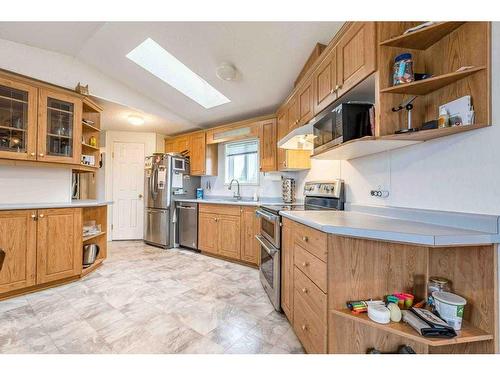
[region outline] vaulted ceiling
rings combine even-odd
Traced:
[[[92,66],[106,75],[126,85],[177,116],[185,120],[187,126],[208,126],[274,111],[292,89],[293,83],[316,43],[328,43],[343,24],[339,22],[104,22],[44,22],[0,23],[0,38],[71,56],[82,62]],[[124,56],[148,37],[152,38],[183,63],[230,99],[230,103],[209,109],[204,108],[143,69]],[[237,68],[240,76],[236,81],[222,81],[215,76],[216,67],[223,62],[229,62]]]

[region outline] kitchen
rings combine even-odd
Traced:
[[[6,199],[0,202],[0,318],[8,323],[0,334],[0,353],[81,353],[328,354],[400,353],[445,354],[498,353],[498,245],[500,238],[496,167],[497,71],[499,25],[495,22],[413,22],[355,21],[311,24],[258,23],[262,35],[286,37],[285,30],[307,36],[307,43],[289,55],[295,66],[267,65],[266,79],[282,68],[284,73],[272,108],[258,103],[259,89],[247,100],[260,108],[244,107],[235,95],[252,71],[241,59],[234,62],[220,61],[197,81],[210,86],[208,95],[197,98],[178,78],[193,73],[168,46],[180,50],[173,37],[162,36],[157,27],[194,29],[199,35],[257,32],[252,25],[191,23],[148,26],[109,22],[88,26],[85,49],[73,53],[82,61],[72,77],[55,75],[20,58],[29,54],[63,68],[70,50],[61,40],[52,45],[32,35],[45,26],[54,34],[62,25],[0,24],[0,43],[9,56],[0,67],[0,191]],[[105,42],[126,31],[133,36],[106,52],[121,59],[110,64],[96,57]],[[158,98],[167,93],[172,105],[163,107],[134,88],[139,81]],[[196,127],[189,125],[173,109],[176,105],[180,114],[191,110]],[[130,82],[113,79],[127,70]],[[151,55],[166,64],[153,65]],[[176,69],[176,82],[167,68]]]

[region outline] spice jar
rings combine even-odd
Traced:
[[[409,53],[404,53],[397,56],[394,61],[393,72],[393,85],[396,85],[413,82],[414,80],[413,64],[412,55]]]
[[[429,279],[428,286],[428,290],[427,303],[429,307],[433,307],[434,303],[432,295],[433,291],[434,292],[450,291],[450,286],[451,282],[448,280],[444,278],[440,277],[430,277]]]

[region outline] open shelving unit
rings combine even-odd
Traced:
[[[82,251],[84,246],[88,244],[95,244],[99,246],[99,253],[94,263],[90,266],[82,269],[82,276],[86,275],[101,265],[104,260],[107,256],[107,237],[105,229],[107,228],[107,205],[102,206],[92,207],[84,207],[82,210],[82,223],[89,221],[95,221],[96,223],[101,225],[101,232],[96,234],[82,237]]]
[[[413,145],[434,139],[488,127],[491,123],[491,80],[490,76],[491,26],[489,22],[440,22],[411,33],[404,34],[405,30],[419,24],[419,22],[378,22],[378,75],[375,136],[363,138],[337,145],[312,156],[314,159],[347,160]],[[463,96],[470,94],[475,113],[475,124],[419,131],[411,133],[395,134],[397,130],[406,128],[406,111],[395,112],[391,109],[416,94],[412,116],[413,127],[419,127],[425,122],[437,119],[439,106]],[[392,86],[392,73],[394,59],[398,54],[410,52],[414,63],[414,72],[432,74],[431,78],[397,86]],[[456,71],[463,67],[472,67],[462,71]]]

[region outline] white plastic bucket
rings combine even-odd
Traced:
[[[452,293],[440,291],[436,291],[431,294],[434,300],[435,308],[443,320],[444,320],[452,327],[456,330],[460,330],[462,325],[462,321],[464,310],[464,306],[466,305],[467,301],[462,297]]]

